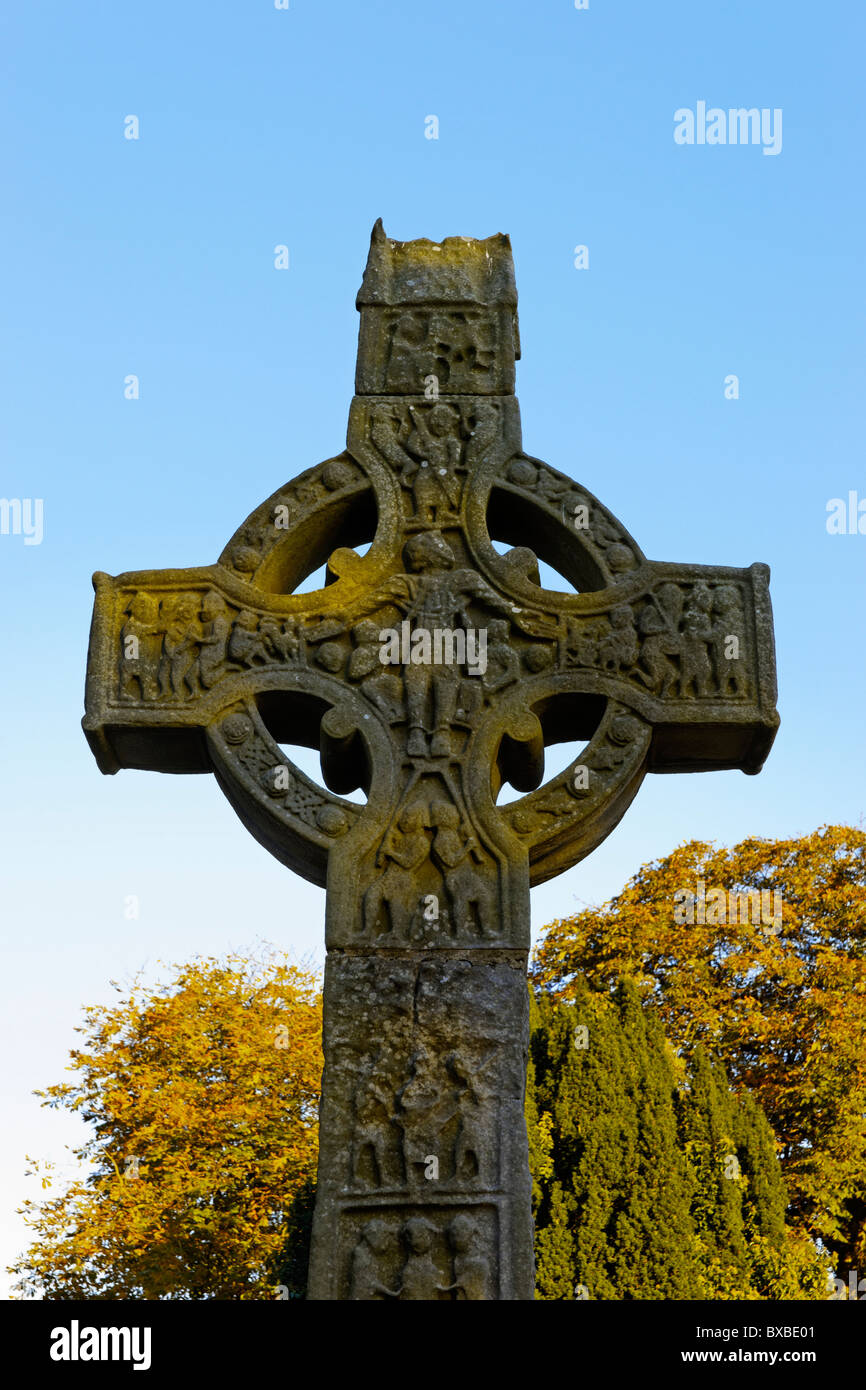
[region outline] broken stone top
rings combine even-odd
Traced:
[[[506,234],[497,234],[485,239],[451,236],[438,243],[425,238],[403,242],[389,239],[379,218],[373,228],[368,260],[356,305],[360,310],[368,305],[410,305],[422,303],[449,303],[517,307],[517,296],[510,240]]]
[[[357,395],[419,395],[434,401],[440,394],[454,396],[513,395],[515,383],[515,363],[520,354],[513,261],[508,235],[498,234],[484,240],[452,236],[439,243],[424,239],[400,242],[387,238],[380,218],[374,226],[366,270],[356,302],[361,314],[356,379]]]

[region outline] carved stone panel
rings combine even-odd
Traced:
[[[472,961],[441,952],[389,958],[331,952],[326,969],[322,1140],[310,1291],[312,1298],[415,1299],[451,1300],[530,1297],[532,1271],[526,1253],[528,1209],[524,1083],[528,1037],[528,1004],[523,953]]]

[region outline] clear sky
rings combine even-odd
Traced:
[[[269,0],[10,4],[2,17],[2,257],[6,324],[0,340],[0,495],[44,501],[42,543],[0,534],[4,629],[0,732],[3,962],[0,1264],[23,1245],[14,1205],[37,1189],[24,1175],[24,1153],[57,1158],[80,1133],[73,1122],[40,1110],[31,1090],[61,1078],[82,1005],[110,998],[109,979],[264,939],[320,961],[324,896],[280,866],[244,832],[211,777],[100,776],[80,729],[93,571],[211,563],[239,522],[285,480],[343,448],[357,342],[355,299],[375,218],[397,239],[511,233],[524,349],[517,380],[527,449],[582,482],[619,516],[650,558],[772,567],[782,727],[763,774],[649,778],[623,822],[591,859],[533,893],[534,925],[611,896],[638,867],[691,837],[732,844],[747,834],[795,836],[827,822],[860,823],[866,809],[863,721],[866,534],[828,535],[827,502],[866,492],[863,439],[864,11],[854,1],[730,0],[724,5],[555,0],[368,0],[294,0],[282,11]],[[675,143],[675,111],[699,107],[780,109],[782,147]],[[274,269],[275,245],[289,246],[290,270]],[[140,399],[123,398],[127,375],[140,377]],[[126,116],[139,117],[139,140],[123,138]],[[589,247],[589,269],[574,268],[576,245]],[[724,398],[728,375],[739,377],[739,400]],[[427,116],[438,116],[439,139],[424,138]],[[124,917],[128,897],[140,900],[138,920]]]

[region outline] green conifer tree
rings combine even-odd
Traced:
[[[626,983],[610,999],[583,986],[576,989],[573,1003],[563,1004],[541,997],[534,1015],[532,1058],[539,1123],[550,1115],[553,1174],[539,1183],[540,1197],[536,1204],[538,1296],[549,1300],[584,1296],[594,1299],[700,1297],[698,1251],[691,1219],[691,1176],[678,1144],[673,1099],[677,1076],[656,1022],[643,1011],[634,987]],[[575,1261],[570,1278],[562,1268],[572,1248]]]
[[[594,990],[579,978],[570,985],[568,1001],[542,994],[532,1000],[527,1106],[536,1229],[537,1296],[542,1299],[639,1299],[826,1298],[828,1289],[827,1259],[811,1241],[786,1227],[787,1199],[772,1130],[761,1108],[748,1093],[733,1094],[723,1067],[700,1046],[688,1060],[674,1052],[653,1009],[642,1004],[635,984],[625,979],[610,993]]]
[[[707,1296],[722,1298],[749,1297],[750,1276],[743,1222],[743,1198],[746,1181],[742,1174],[736,1139],[736,1101],[730,1091],[723,1069],[712,1061],[702,1046],[697,1046],[689,1064],[686,1084],[677,1094],[680,1139],[695,1179],[692,1214],[702,1250],[702,1263]]]

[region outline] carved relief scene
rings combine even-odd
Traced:
[[[139,591],[129,597],[120,630],[119,695],[122,700],[183,702],[207,692],[228,674],[276,664],[304,664],[306,657],[296,619],[280,618],[230,604],[214,589],[161,594]]]
[[[367,1191],[401,1189],[438,1191],[441,1187],[490,1189],[498,1184],[498,1167],[496,1072],[502,1060],[498,1046],[463,1045],[440,1055],[436,1039],[414,1039],[410,1045],[385,1042],[357,1064],[352,1104],[353,1112],[349,1186]]]
[[[403,1201],[438,1200],[443,1194],[496,1192],[501,1180],[503,1136],[507,1144],[508,1112],[523,1105],[523,1036],[509,1027],[515,1002],[521,1019],[527,1003],[518,993],[522,982],[506,965],[475,965],[431,955],[422,961],[392,960],[387,965],[373,957],[347,957],[325,991],[341,1011],[326,1042],[329,1100],[340,1117],[339,1189],[344,1197],[400,1195]],[[474,1004],[482,1016],[470,1027]]]
[[[413,776],[383,837],[375,860],[376,876],[364,892],[357,935],[372,944],[425,946],[471,941],[495,941],[501,929],[498,919],[498,863],[479,841],[458,787],[451,779],[420,779]]]
[[[496,361],[498,342],[498,315],[478,306],[467,305],[458,307],[425,306],[420,308],[400,307],[387,311],[383,326],[385,357],[384,394],[423,394],[428,378],[434,377],[441,393],[467,394],[490,391]]]
[[[488,1208],[475,1207],[470,1210],[452,1209],[426,1211],[409,1217],[385,1208],[381,1214],[345,1217],[344,1239],[349,1248],[346,1297],[354,1301],[485,1301],[495,1297],[497,1273],[495,1255],[495,1212]]]
[[[661,699],[748,698],[753,694],[744,604],[740,588],[732,583],[711,584],[703,581],[688,585],[671,581],[659,585],[634,603],[622,603],[595,619],[568,617],[563,656],[565,667],[590,669],[627,679]]]
[[[450,756],[461,751],[448,737],[454,727],[469,729],[487,696],[518,678],[521,663],[511,641],[511,623],[525,634],[556,639],[557,619],[513,604],[497,594],[478,571],[459,565],[454,546],[435,528],[410,537],[403,550],[405,568],[343,614],[281,616],[230,602],[213,588],[166,593],[130,592],[125,599],[118,636],[118,696],[122,701],[186,701],[206,692],[227,675],[273,666],[316,667],[360,690],[388,723],[408,721],[410,756]],[[553,647],[529,656],[526,669],[537,670],[553,661]],[[387,640],[399,628],[396,643]]]
[[[434,399],[431,404],[394,400],[377,404],[371,409],[369,421],[370,440],[380,456],[390,467],[401,487],[404,518],[407,530],[457,523],[467,471],[477,466],[497,439],[500,426],[499,405],[495,402],[481,398],[467,401]]]
[[[497,1297],[502,1188],[514,1148],[525,1144],[522,1120],[527,999],[522,973],[503,962],[476,964],[438,957],[400,959],[348,956],[328,971],[325,998],[334,1011],[325,1038],[327,1113],[334,1118],[324,1162],[331,1176],[328,1200],[339,1213],[340,1233],[337,1260],[344,1297],[363,1299],[484,1299]]]

